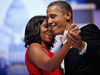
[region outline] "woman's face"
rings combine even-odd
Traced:
[[[47,44],[52,42],[53,36],[54,36],[51,30],[51,27],[47,25],[47,20],[45,18],[43,22],[40,26],[40,34],[41,40],[41,44],[46,43],[47,43]]]

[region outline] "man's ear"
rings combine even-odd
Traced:
[[[65,14],[65,17],[68,22],[70,20],[72,15],[71,11],[67,11]]]

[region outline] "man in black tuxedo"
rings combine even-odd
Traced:
[[[76,31],[78,31],[78,28],[74,26],[72,19],[73,18],[72,13],[73,13],[70,4],[65,1],[56,1],[51,3],[50,3],[47,8],[48,25],[50,25],[52,29],[52,32],[56,35],[60,35],[58,34],[64,35],[61,38],[62,43],[64,44],[66,41],[71,42],[71,44],[72,46],[64,59],[65,67],[65,75],[100,75],[100,31],[96,25],[92,24],[88,24],[84,26],[81,29],[80,27],[81,32],[80,34]],[[67,33],[67,37],[66,39],[66,35]]]
[[[65,65],[65,75],[100,75],[100,31],[96,25],[92,24],[88,24],[86,25],[80,29],[81,31],[80,36],[83,38],[81,39],[87,43],[87,48],[85,53],[81,55],[79,54],[79,50],[75,48],[71,48],[65,58],[65,63],[64,61]]]

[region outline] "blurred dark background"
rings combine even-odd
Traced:
[[[69,2],[70,3],[72,3],[77,2],[75,3],[80,4],[91,3],[95,3],[96,5],[96,9],[100,9],[100,0],[65,0]]]

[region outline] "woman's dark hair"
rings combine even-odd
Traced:
[[[48,6],[47,8],[51,6],[56,5],[58,10],[60,10],[63,14],[68,11],[69,11],[73,14],[72,8],[70,4],[68,2],[64,1],[53,1],[55,2],[51,2]],[[73,19],[73,16],[71,16],[71,19]]]
[[[25,33],[24,40],[26,49],[31,43],[37,43],[41,44],[40,30],[40,26],[44,20],[44,19],[48,19],[47,18],[46,16],[35,16],[31,18],[27,24],[25,29]],[[55,41],[55,36],[54,36],[52,41],[53,42],[49,43],[48,48],[51,49],[51,46],[52,48]]]

